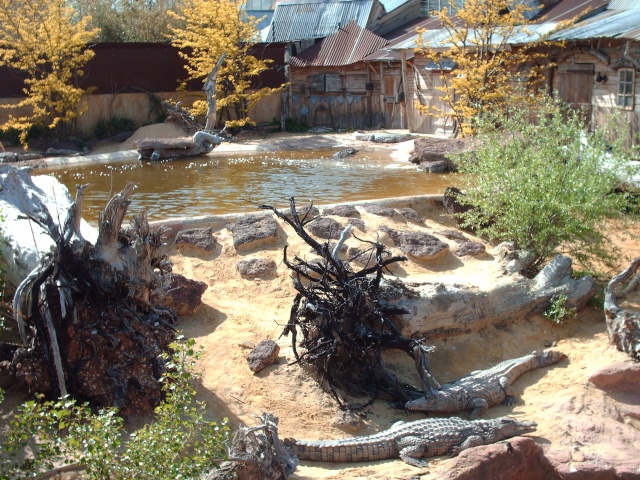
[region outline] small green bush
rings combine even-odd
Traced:
[[[566,320],[570,320],[576,317],[577,308],[569,308],[566,306],[567,296],[563,294],[555,296],[551,299],[551,303],[548,309],[542,314],[548,319],[554,323],[562,323]]]
[[[55,401],[30,401],[21,406],[18,413],[12,421],[0,458],[0,478],[35,478],[59,465],[75,465],[85,471],[85,477],[92,479],[160,479],[197,478],[210,471],[226,456],[229,432],[226,420],[220,424],[204,420],[204,405],[195,401],[195,391],[192,383],[195,376],[190,370],[198,353],[194,349],[193,340],[171,345],[175,352],[168,362],[168,371],[163,377],[166,399],[156,408],[154,420],[128,436],[115,409],[100,410],[96,414],[87,404],[80,404],[68,397]],[[27,459],[21,457],[24,452],[28,452]]]
[[[633,166],[621,145],[611,143],[598,132],[591,134],[585,131],[583,116],[549,99],[534,115],[525,109],[483,116],[477,119],[479,138],[478,149],[453,157],[460,170],[465,174],[465,194],[458,196],[459,201],[474,208],[459,215],[464,226],[472,228],[493,241],[513,241],[519,248],[533,253],[534,260],[529,273],[534,274],[554,253],[567,253],[585,268],[594,268],[595,263],[601,262],[608,266],[619,260],[618,251],[606,236],[610,219],[629,220],[623,213],[631,209],[631,195],[624,191],[625,180],[631,177]]]
[[[113,137],[121,133],[130,132],[136,130],[137,126],[134,120],[130,118],[116,115],[103,119],[102,119],[97,122],[94,128],[94,137],[97,139],[105,139]]]
[[[285,118],[285,127],[287,132],[297,133],[301,133],[308,132],[311,127],[304,123],[299,123],[291,118]]]

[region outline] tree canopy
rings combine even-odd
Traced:
[[[0,0],[0,65],[8,65],[25,73],[25,97],[16,104],[2,107],[20,109],[17,115],[10,115],[8,121],[0,127],[4,130],[13,128],[21,132],[21,142],[25,142],[28,131],[34,124],[51,128],[61,127],[81,114],[83,110],[80,106],[85,91],[77,86],[76,79],[82,76],[84,66],[95,54],[85,46],[99,31],[89,27],[90,17],[84,17],[74,22],[75,11],[65,4],[65,0]]]
[[[172,12],[172,16],[178,21],[178,26],[171,28],[172,44],[181,50],[181,54],[187,61],[186,69],[190,79],[205,79],[221,55],[227,55],[217,75],[217,110],[229,126],[241,126],[253,123],[249,117],[250,111],[260,99],[278,90],[273,88],[261,87],[252,85],[260,73],[268,69],[270,61],[259,59],[250,52],[255,43],[258,35],[257,20],[246,15],[244,8],[245,0],[186,0],[182,12]],[[205,101],[195,102],[192,113],[203,116],[208,109]]]
[[[447,112],[433,106],[417,106],[425,114],[440,117],[452,117],[455,125],[454,134],[468,135],[474,133],[473,120],[480,111],[505,109],[508,105],[525,105],[529,103],[531,91],[543,77],[544,69],[550,66],[536,47],[545,43],[544,37],[529,40],[526,47],[514,45],[516,36],[529,33],[523,26],[529,23],[527,19],[531,10],[524,2],[517,3],[512,0],[466,0],[453,16],[444,8],[437,16],[448,35],[440,44],[430,43],[426,30],[419,30],[418,51],[437,66],[446,63],[455,67],[451,73],[442,67],[440,75],[442,86],[434,88],[440,92],[440,99],[448,108]]]

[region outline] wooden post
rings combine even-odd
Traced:
[[[407,100],[409,96],[409,91],[407,81],[407,75],[406,71],[407,67],[407,60],[406,51],[404,48],[401,52],[401,71],[404,99],[402,102],[402,121],[401,128],[408,128],[411,133],[412,129],[412,123],[408,117],[407,119],[408,111],[407,104]]]

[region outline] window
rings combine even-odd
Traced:
[[[635,71],[632,69],[620,69],[618,73],[618,84],[617,105],[623,108],[632,109],[634,105],[634,89]]]

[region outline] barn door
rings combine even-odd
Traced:
[[[592,97],[595,67],[590,63],[578,63],[574,64],[561,64],[558,71],[558,93],[560,98],[572,108],[584,111],[587,125],[590,124],[592,116]]]
[[[385,70],[384,77],[384,89],[383,93],[384,97],[384,123],[386,128],[390,128],[397,129],[402,128],[402,107],[401,103],[403,99],[403,91],[401,79],[401,74],[399,69],[394,69],[390,70]]]

